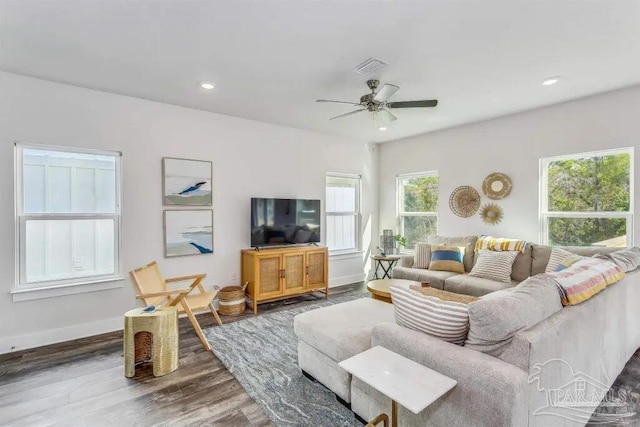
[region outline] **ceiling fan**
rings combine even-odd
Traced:
[[[387,122],[397,121],[397,117],[389,111],[389,109],[406,108],[435,107],[439,102],[436,100],[403,101],[397,102],[388,102],[388,99],[400,89],[397,85],[385,84],[376,92],[379,85],[379,80],[372,79],[367,81],[367,86],[371,89],[371,93],[366,94],[361,97],[359,103],[355,103],[346,101],[340,101],[320,99],[315,102],[330,103],[336,103],[347,104],[360,107],[360,109],[344,114],[333,117],[329,120],[332,120],[356,114],[365,111],[377,113],[381,120]]]

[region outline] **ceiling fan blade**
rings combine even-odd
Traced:
[[[387,110],[383,109],[378,112],[380,120],[389,123],[394,121],[397,120],[397,117]]]
[[[348,113],[333,117],[328,120],[332,120],[348,116],[364,111],[367,111],[366,107],[365,109],[356,110]]]
[[[374,97],[374,100],[377,101],[382,102],[386,101],[401,88],[397,87],[399,86],[388,84],[384,84],[383,86],[377,93]]]
[[[389,108],[406,108],[427,107],[433,107],[437,106],[438,102],[437,100],[422,100],[420,101],[410,101],[392,102],[385,104]]]
[[[353,105],[357,106],[361,104],[351,102],[343,101],[330,100],[318,99],[320,100],[316,100],[316,102],[323,103],[337,103]]]

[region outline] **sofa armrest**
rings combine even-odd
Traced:
[[[409,268],[413,267],[414,261],[414,256],[412,255],[403,255],[400,260],[397,266]]]
[[[451,425],[528,425],[528,398],[527,373],[521,369],[489,355],[446,342],[431,336],[391,323],[383,323],[373,329],[372,346],[380,345],[456,380],[458,384],[452,391],[444,396],[426,410],[428,419],[444,419]]]

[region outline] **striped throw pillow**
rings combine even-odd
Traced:
[[[414,263],[413,267],[415,268],[428,269],[430,264],[431,256],[431,245],[426,243],[418,243],[415,248]]]
[[[566,250],[561,248],[553,247],[551,250],[550,257],[547,265],[545,271],[547,273],[555,271],[558,266],[566,259],[573,255],[572,253]]]
[[[515,251],[505,251],[499,252],[483,249],[479,251],[477,262],[469,274],[470,276],[488,279],[505,283],[511,283],[511,276],[512,266],[518,253]]]
[[[469,327],[469,318],[467,304],[459,302],[445,301],[435,297],[424,295],[417,291],[391,285],[390,290],[393,303],[396,323],[400,325],[458,345],[464,345]]]
[[[439,271],[446,271],[460,273],[465,273],[463,261],[464,248],[453,246],[441,246],[431,245],[431,251],[430,270]]]
[[[528,243],[527,241],[517,239],[497,238],[490,236],[480,236],[476,242],[475,251],[478,252],[483,249],[486,249],[496,251],[516,251],[522,253],[524,253]]]

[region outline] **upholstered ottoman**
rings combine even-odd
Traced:
[[[332,391],[346,402],[350,402],[350,391],[351,375],[338,366],[339,362],[364,351],[371,347],[371,336],[373,327],[384,322],[395,322],[393,305],[366,297],[359,299],[313,310],[297,315],[294,319],[294,330],[298,340],[298,364],[302,371],[313,377]]]

